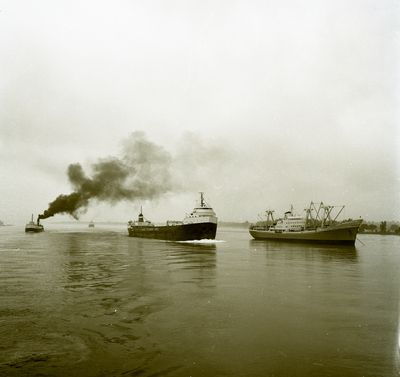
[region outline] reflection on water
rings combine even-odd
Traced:
[[[62,244],[61,248],[66,259],[64,264],[65,282],[64,287],[71,290],[88,289],[94,289],[98,290],[107,289],[114,286],[120,282],[122,278],[123,272],[127,267],[118,248],[118,235],[113,233],[95,234],[69,233],[62,236]]]
[[[364,237],[365,246],[349,247],[322,245],[300,245],[251,240],[246,230],[219,230],[218,238],[225,241],[207,244],[170,242],[127,237],[125,230],[99,228],[47,228],[43,234],[28,236],[16,229],[1,230],[0,253],[0,375],[9,376],[259,376],[396,376],[399,359],[399,267],[400,263],[398,238]]]
[[[216,265],[216,245],[183,244],[175,243],[168,243],[167,254],[170,264],[185,264],[184,268],[193,269],[215,269]]]

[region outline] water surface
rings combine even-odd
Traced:
[[[25,234],[22,227],[0,227],[0,376],[334,376],[399,376],[399,298],[400,236],[360,235],[355,247],[322,246],[283,244],[252,240],[246,229],[220,228],[216,236],[221,242],[198,244],[128,238],[124,226],[69,226],[52,224],[41,234]]]

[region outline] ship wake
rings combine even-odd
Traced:
[[[223,243],[227,242],[224,240],[206,239],[202,239],[200,240],[194,240],[178,241],[174,241],[174,242],[190,244],[208,244],[210,245],[219,243]]]

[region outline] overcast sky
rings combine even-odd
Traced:
[[[136,216],[141,203],[150,220],[180,219],[193,208],[198,191],[203,191],[221,220],[252,221],[268,207],[284,212],[292,203],[299,213],[311,200],[346,205],[346,217],[362,217],[367,220],[400,220],[399,75],[400,14],[398,1],[325,0],[155,1],[49,1],[0,0],[0,219],[7,223],[24,224],[32,212],[39,214],[60,194],[68,194],[73,190],[66,173],[69,164],[79,162],[90,175],[90,165],[100,158],[120,155],[123,142],[134,132],[143,131],[147,139],[170,154],[172,178],[178,182],[179,190],[169,192],[152,201],[124,201],[115,205],[93,201],[83,219],[126,221]]]

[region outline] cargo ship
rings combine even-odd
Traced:
[[[285,212],[283,218],[275,220],[273,215],[274,211],[270,210],[266,211],[267,219],[250,225],[249,231],[252,237],[256,239],[277,241],[298,242],[354,245],[359,228],[363,219],[338,221],[338,217],[343,210],[345,206],[335,206],[325,205],[321,202],[318,208],[312,201],[310,205],[306,210],[306,216],[294,215],[292,206],[290,211]],[[333,217],[333,212],[335,208],[339,208],[335,217]]]
[[[39,217],[36,223],[33,220],[33,213],[30,222],[26,224],[25,228],[25,232],[35,232],[35,233],[44,231],[44,229],[43,225],[40,224]]]
[[[217,218],[213,209],[205,202],[203,193],[201,191],[199,206],[195,207],[192,212],[183,219],[183,221],[167,221],[165,225],[156,225],[144,218],[142,207],[137,221],[128,221],[128,235],[132,237],[148,238],[175,241],[186,241],[208,239],[215,239],[217,227]]]

